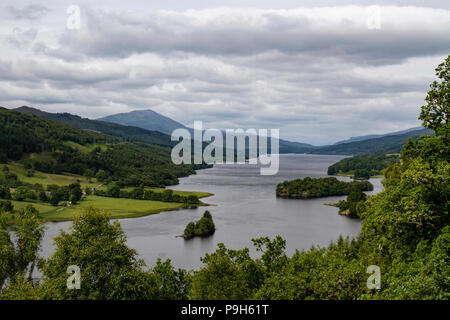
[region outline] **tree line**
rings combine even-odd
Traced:
[[[190,204],[196,205],[201,203],[199,199],[196,195],[191,195],[185,196],[174,193],[173,190],[167,189],[160,192],[146,189],[142,186],[136,187],[129,191],[120,188],[120,186],[116,183],[112,183],[108,185],[106,190],[96,189],[93,191],[94,195],[107,197],[120,198],[124,198],[140,200],[147,200],[167,202],[172,202]]]

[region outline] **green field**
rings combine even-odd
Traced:
[[[99,209],[106,210],[111,214],[111,218],[125,218],[138,217],[158,213],[162,211],[166,211],[178,209],[184,207],[184,205],[180,203],[172,203],[156,201],[125,199],[113,198],[94,196],[88,196],[86,199],[71,207],[63,208],[58,207],[59,211],[48,212],[46,213],[41,213],[41,217],[48,221],[62,221],[71,220],[86,208],[91,206]]]
[[[113,198],[89,195],[91,196],[88,196],[77,204],[70,207],[55,207],[44,203],[26,202],[12,201],[15,209],[22,209],[29,205],[31,205],[37,209],[40,213],[40,217],[47,221],[66,221],[71,220],[78,214],[88,207],[92,207],[108,211],[114,219],[138,217],[152,214],[156,214],[165,211],[180,209],[185,207],[185,205],[181,203],[175,203],[156,201]],[[202,205],[209,205],[207,204],[199,204]]]
[[[46,173],[35,171],[33,177],[27,177],[26,172],[22,165],[15,163],[6,165],[10,171],[16,173],[20,181],[27,183],[36,184],[42,184],[44,187],[50,184],[63,185],[68,185],[72,183],[79,182],[83,189],[88,186],[91,187],[97,187],[98,183],[95,178],[91,178],[91,182],[89,182],[87,178],[83,176],[71,174],[54,174]],[[3,177],[3,172],[0,171],[0,176]],[[0,164],[1,168],[5,164]]]
[[[31,205],[35,208],[42,214],[48,214],[56,212],[60,207],[55,207],[49,204],[45,203],[30,202],[20,201],[13,201],[12,199],[11,203],[13,204],[15,210],[23,209],[24,208],[29,205]]]
[[[23,201],[12,201],[15,210],[23,209],[30,204],[39,211],[41,217],[47,221],[64,221],[71,220],[85,208],[90,206],[110,212],[112,218],[125,218],[138,217],[181,208],[186,207],[184,203],[179,203],[156,201],[115,198],[90,195],[77,204],[70,207],[55,207],[47,203]],[[20,181],[33,184],[42,184],[44,187],[50,184],[54,184],[62,186],[77,182],[81,184],[82,188],[88,187],[104,189],[104,185],[100,187],[96,179],[91,179],[90,183],[86,177],[72,174],[52,174],[35,171],[33,177],[27,177],[26,171],[20,163],[11,163],[6,165],[10,171],[16,173]],[[214,194],[205,192],[185,191],[180,191],[174,190],[173,192],[181,196],[195,195],[199,198],[209,197]],[[145,188],[157,192],[161,192],[165,190],[164,188]],[[3,173],[0,169],[0,178],[3,177]],[[209,204],[200,203],[201,206]],[[131,190],[134,188],[128,188],[125,190]]]

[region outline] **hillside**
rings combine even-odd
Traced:
[[[107,183],[115,181],[124,186],[137,186],[141,185],[157,187],[179,183],[177,178],[195,173],[195,169],[205,167],[201,165],[176,165],[172,163],[170,156],[171,148],[139,142],[127,142],[123,139],[88,130],[81,130],[60,122],[46,119],[0,108],[0,162],[4,163],[11,160],[19,161],[31,169],[48,173],[60,173],[64,172],[92,177],[96,177],[100,182]]]
[[[415,139],[423,135],[431,134],[432,132],[426,128],[422,130],[417,130],[397,135],[390,135],[377,138],[334,145],[321,147],[309,152],[315,154],[326,154],[349,155],[353,155],[375,153],[382,153],[387,154],[400,152],[400,151],[409,138]]]
[[[152,110],[136,110],[126,113],[121,113],[108,116],[97,119],[98,120],[108,122],[115,123],[128,126],[132,126],[141,128],[149,130],[158,131],[166,134],[170,136],[175,129],[182,128],[191,130],[182,124],[169,118],[162,115]]]
[[[104,133],[111,136],[118,137],[130,142],[143,142],[167,147],[173,145],[169,136],[158,131],[152,131],[141,128],[130,126],[126,126],[114,123],[89,119],[67,113],[50,113],[39,110],[39,109],[24,106],[19,108],[13,109],[13,110],[24,114],[33,115],[43,118],[63,122],[71,126],[81,129],[90,130]]]
[[[359,141],[361,141],[378,138],[388,136],[396,135],[400,135],[415,131],[421,130],[425,129],[422,127],[416,127],[412,128],[400,131],[383,134],[366,135],[362,136],[352,137],[348,139],[336,142],[334,145]]]

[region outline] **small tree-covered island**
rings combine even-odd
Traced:
[[[196,222],[190,222],[186,227],[182,236],[183,238],[188,239],[199,236],[207,236],[213,234],[215,231],[215,225],[213,221],[212,217],[209,211],[205,211],[202,218]]]
[[[333,177],[323,178],[315,178],[305,177],[307,178],[288,181],[285,181],[277,185],[276,192],[277,197],[285,198],[300,199],[318,198],[319,197],[336,196],[349,195],[353,190],[368,191],[373,191],[373,185],[367,181],[359,181],[345,182]]]

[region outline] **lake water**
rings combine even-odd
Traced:
[[[296,155],[286,154],[280,156],[280,168],[278,174],[273,176],[261,176],[259,167],[255,165],[215,165],[214,168],[201,170],[195,175],[180,179],[180,185],[169,187],[176,190],[199,191],[214,193],[212,197],[204,198],[203,201],[214,206],[165,212],[144,217],[119,220],[127,236],[127,244],[136,250],[149,268],[154,265],[157,258],[170,258],[174,266],[189,269],[196,269],[202,265],[200,257],[215,250],[218,243],[224,243],[228,248],[235,249],[252,246],[251,239],[266,236],[273,237],[280,234],[287,242],[287,252],[291,255],[297,249],[308,249],[313,245],[325,246],[340,236],[356,236],[360,233],[361,221],[338,215],[338,208],[323,205],[327,202],[336,202],[347,197],[333,197],[305,200],[293,200],[277,198],[275,194],[276,185],[282,181],[306,177],[325,177],[328,166],[340,160],[343,156],[317,155]],[[187,223],[200,218],[205,210],[210,210],[216,226],[215,234],[207,238],[197,238],[186,240],[175,236],[182,234]],[[46,257],[53,252],[52,238],[58,234],[60,229],[67,230],[71,223],[67,222],[47,223],[47,231],[43,244],[42,255]],[[371,194],[382,191],[381,179],[370,179],[376,189]],[[351,179],[344,177],[338,177],[346,182]]]

